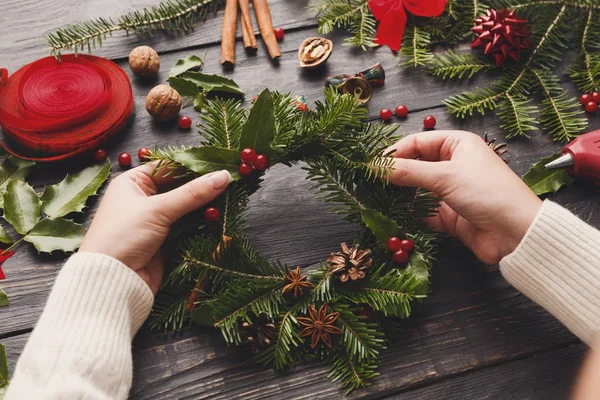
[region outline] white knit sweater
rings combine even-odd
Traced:
[[[126,399],[132,381],[131,340],[150,312],[153,298],[149,288],[134,272],[118,261],[103,255],[88,253],[77,253],[69,259],[58,276],[44,311],[19,361],[5,400],[38,399]],[[531,227],[517,249],[501,261],[501,272],[511,284],[550,312],[586,343],[590,344],[600,322],[600,233],[558,205],[546,201]]]

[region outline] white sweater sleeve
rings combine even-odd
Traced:
[[[136,273],[120,262],[108,256],[90,253],[77,253],[67,261],[57,278],[45,308],[17,364],[13,379],[5,396],[5,400],[38,399],[125,399],[131,386],[132,378],[132,364],[131,341],[149,314],[154,300],[150,289]]]
[[[600,327],[600,232],[584,222],[567,210],[552,202],[546,200],[532,225],[515,251],[500,261],[501,271],[506,280],[524,294],[551,313],[584,342],[590,346]]]

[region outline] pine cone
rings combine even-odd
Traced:
[[[504,154],[508,152],[507,144],[505,143],[496,143],[497,139],[495,138],[489,139],[488,134],[486,131],[484,135],[484,140],[487,145],[506,163],[510,163],[509,162],[504,156]]]
[[[349,279],[354,280],[363,279],[366,275],[364,271],[372,266],[372,259],[370,258],[371,250],[360,250],[359,246],[348,247],[346,243],[341,243],[342,251],[340,252],[331,253],[331,257],[329,257],[327,261],[329,269],[328,274],[337,276],[341,282],[347,282]]]
[[[271,321],[266,313],[261,313],[257,315],[253,313],[249,313],[248,316],[251,322],[245,321],[242,322],[240,327],[242,342],[245,343],[251,344],[253,353],[258,353],[262,349],[269,346],[276,336],[276,325]]]

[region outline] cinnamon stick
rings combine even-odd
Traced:
[[[222,30],[221,53],[221,64],[224,65],[226,64],[231,66],[234,65],[235,57],[235,41],[237,22],[237,8],[238,0],[227,0],[224,15]]]
[[[188,312],[192,312],[193,311],[195,307],[195,303],[199,297],[200,291],[204,282],[205,278],[205,274],[201,274],[203,275],[200,275],[193,289],[188,297],[185,308]]]
[[[277,59],[281,56],[281,52],[275,36],[270,12],[267,0],[253,0],[254,4],[254,8],[261,35],[270,55],[273,60]]]
[[[250,7],[249,0],[239,0],[239,4],[241,13],[241,17],[242,37],[245,50],[254,50],[258,48],[256,39],[250,14]]]

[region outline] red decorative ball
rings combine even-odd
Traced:
[[[592,96],[592,100],[597,103],[600,103],[600,92],[594,92],[590,95]]]
[[[585,105],[591,101],[593,101],[592,95],[590,94],[582,94],[579,99],[580,99],[581,104]]]
[[[598,109],[598,104],[592,100],[585,105],[585,108],[586,112],[591,113],[595,113]]]
[[[219,220],[220,218],[220,214],[219,210],[213,207],[212,207],[205,209],[205,217],[207,221],[214,222]]]
[[[426,116],[423,122],[425,129],[431,129],[435,128],[436,124],[437,121],[436,121],[435,117],[431,116]]]
[[[151,152],[148,148],[144,147],[145,148],[140,148],[138,151],[138,157],[140,161],[147,161],[151,155]]]
[[[413,241],[409,239],[405,239],[401,241],[400,242],[400,249],[408,253],[412,252],[413,251],[415,246]]]
[[[192,124],[192,120],[190,117],[186,116],[181,116],[178,121],[178,124],[181,129],[188,129],[190,128]]]
[[[407,117],[409,111],[406,105],[401,105],[397,107],[395,111],[397,117],[403,118]]]
[[[408,261],[408,253],[400,249],[394,253],[393,258],[395,263],[400,264],[402,265],[407,263]]]
[[[119,154],[118,159],[118,164],[123,168],[127,168],[131,166],[132,160],[131,156],[130,154],[126,152],[123,152]]]
[[[283,29],[281,28],[275,28],[274,31],[275,36],[277,40],[282,40],[284,38],[284,34],[285,34]]]
[[[99,162],[102,162],[106,160],[108,156],[107,152],[103,149],[97,149],[94,153],[94,159]]]
[[[390,237],[387,242],[387,249],[390,251],[395,253],[396,252],[401,249],[401,242],[399,238],[397,237]]]
[[[253,164],[255,160],[257,155],[254,149],[250,148],[246,148],[242,150],[241,155],[241,159],[243,162]]]
[[[239,167],[239,172],[242,176],[246,177],[252,174],[253,170],[253,166],[251,164],[244,162],[242,162]]]
[[[268,168],[269,162],[268,157],[262,154],[258,154],[255,159],[254,163],[254,167],[258,170],[260,171],[264,171]]]
[[[382,109],[379,114],[381,120],[382,119],[384,121],[389,121],[392,119],[393,115],[392,111],[389,109]]]

